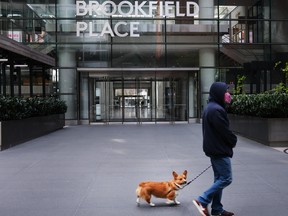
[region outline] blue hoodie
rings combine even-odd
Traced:
[[[209,95],[209,100],[208,104],[203,113],[202,119],[203,119],[202,129],[203,135],[203,149],[206,155],[210,157],[231,157],[232,159],[233,153],[233,149],[236,145],[237,141],[236,135],[230,130],[229,125],[229,121],[225,107],[224,96],[228,88],[228,84],[221,82],[216,82],[211,85]]]

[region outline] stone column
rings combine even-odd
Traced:
[[[209,90],[211,85],[215,80],[215,50],[212,44],[211,48],[207,47],[208,48],[201,48],[199,51],[199,60],[200,72],[201,92],[201,114],[206,105],[209,95]],[[213,25],[214,13],[214,1],[212,0],[199,0],[199,7],[200,9],[199,14],[199,18],[202,19],[212,19],[210,20],[200,20],[200,25]],[[207,41],[213,41],[214,36],[205,36]]]
[[[74,67],[76,66],[75,59],[75,53],[74,51],[69,49],[70,48],[61,48],[57,51],[59,52],[58,57],[59,55],[59,88],[60,98],[66,101],[68,108],[67,113],[66,111],[65,118],[68,119],[76,119],[77,109],[76,103],[77,99],[76,84],[76,69],[61,69],[61,67]]]
[[[76,63],[75,50],[69,47],[69,44],[65,45],[58,46],[58,56],[59,78],[59,88],[60,98],[64,100],[68,107],[66,114],[65,113],[66,124],[72,124],[77,123],[77,118],[78,114],[77,107],[77,86],[76,77],[77,79]],[[71,8],[71,7],[75,7],[75,0],[60,0],[57,7],[57,13],[58,17],[63,18],[68,20],[60,20],[58,27],[58,41],[65,41],[65,36],[60,35],[63,33],[68,34],[66,33],[75,34],[71,31],[75,26],[75,20],[69,20],[69,18],[75,18],[75,14]]]

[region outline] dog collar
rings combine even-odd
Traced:
[[[176,187],[176,189],[171,188],[167,193],[167,195],[174,190],[176,190],[176,191],[183,188],[182,186],[174,182],[174,184]]]
[[[183,187],[175,182],[174,181],[175,186],[179,189],[182,189]]]

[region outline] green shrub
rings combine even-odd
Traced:
[[[269,118],[288,118],[288,94],[284,93],[276,93],[247,94],[234,95],[232,102],[227,108],[228,113],[243,115],[262,117]]]
[[[49,115],[54,114],[61,114],[67,112],[67,106],[65,102],[61,100],[54,97],[48,97],[44,98],[38,97],[27,98],[13,97],[8,97],[0,96],[0,121],[14,120],[27,118],[32,117]]]

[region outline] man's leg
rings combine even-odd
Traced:
[[[214,197],[216,194],[215,201],[213,201],[213,206],[217,211],[219,210],[223,210],[223,208],[221,202],[222,194],[222,190],[229,185],[232,181],[231,162],[229,157],[224,157],[226,158],[211,158],[212,167],[214,172],[215,180],[211,187],[207,190],[200,196],[199,196],[197,200],[205,207],[214,200]]]
[[[213,194],[211,209],[212,207],[212,215],[216,215],[220,214],[224,211],[223,206],[221,202],[223,189],[232,183],[232,176],[231,161],[229,157],[225,157],[227,158],[215,159],[217,160],[212,159],[214,164],[213,168],[215,176],[215,182],[218,186],[218,191],[215,191],[214,196]]]

